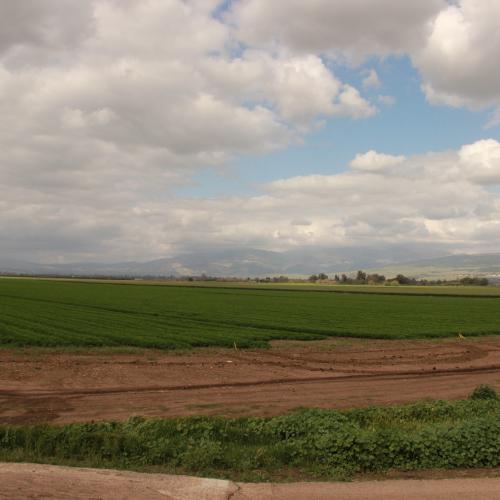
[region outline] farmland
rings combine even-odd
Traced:
[[[389,295],[373,293],[327,293],[319,291],[248,288],[129,285],[114,283],[2,279],[0,283],[0,343],[5,346],[49,346],[54,347],[127,346],[169,349],[208,346],[250,347],[265,346],[272,339],[314,340],[333,336],[367,338],[404,339],[455,337],[459,334],[467,336],[500,334],[500,298],[487,296]]]
[[[280,285],[86,281],[70,280],[0,279],[0,424],[0,460],[64,464],[205,475],[258,480],[301,478],[345,479],[357,474],[439,467],[444,469],[498,466],[498,400],[464,400],[477,385],[499,386],[500,297],[494,287],[335,287],[316,285]]]

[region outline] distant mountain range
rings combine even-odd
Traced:
[[[458,276],[469,275],[500,277],[500,254],[462,255],[426,255],[426,248],[410,249],[402,247],[385,250],[350,248],[331,249],[325,248],[305,248],[283,252],[277,252],[255,249],[241,249],[202,251],[144,262],[95,263],[89,262],[62,264],[44,264],[0,259],[0,273],[95,276],[128,276],[132,277],[151,276],[159,277],[172,276],[192,276],[205,274],[211,276],[260,277],[281,275],[296,276],[304,276],[320,272],[330,274],[344,272],[348,273],[361,269],[393,276],[399,273],[421,278],[454,278]]]

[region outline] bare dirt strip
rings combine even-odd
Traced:
[[[500,500],[500,477],[471,478],[367,481],[348,483],[296,483],[280,484],[264,483],[260,484],[238,483],[232,481],[160,474],[149,474],[111,470],[87,469],[31,464],[0,464],[0,499],[10,500],[25,499],[65,499],[69,500],[90,499],[112,500],[116,499],[169,500],[300,500],[308,499],[323,500],[402,500],[496,500]]]
[[[404,403],[427,398],[438,399],[464,399],[478,384],[489,384],[500,390],[500,337],[487,337],[478,339],[451,339],[439,341],[401,341],[338,339],[310,342],[275,341],[270,348],[258,350],[200,349],[185,353],[177,353],[147,350],[119,354],[108,351],[76,352],[53,352],[41,349],[21,350],[0,350],[0,423],[20,424],[45,422],[64,423],[96,420],[125,419],[132,415],[167,417],[190,415],[275,415],[299,407],[341,408]]]

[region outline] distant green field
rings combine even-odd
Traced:
[[[316,339],[334,336],[369,338],[433,338],[455,336],[459,333],[469,336],[500,334],[500,298],[480,296],[415,295],[376,293],[327,293],[295,287],[293,291],[274,288],[215,287],[130,285],[118,283],[107,283],[18,279],[0,279],[0,345],[32,346],[127,346],[169,348],[187,348],[195,346],[233,346],[244,347],[264,345],[271,339]],[[342,291],[349,288],[354,292],[372,287],[339,287]],[[472,286],[456,289],[471,294]],[[433,294],[438,288],[430,287]]]
[[[260,283],[245,280],[239,281],[198,281],[155,279],[110,279],[88,278],[15,278],[2,277],[5,279],[55,281],[89,283],[98,283],[165,286],[180,287],[227,288],[231,289],[236,288],[268,290],[315,291],[345,293],[362,293],[408,295],[434,295],[467,296],[500,297],[500,285],[481,286],[449,285],[430,285],[426,286],[418,285],[360,285],[300,282],[278,283]]]
[[[266,290],[318,291],[323,292],[350,293],[392,294],[399,295],[424,295],[431,296],[436,295],[473,297],[477,296],[490,297],[500,297],[500,286],[433,285],[424,286],[418,285],[337,285],[331,284],[299,282],[281,283],[257,283],[250,281],[235,282],[197,281],[190,282],[186,281],[138,280],[124,280],[120,283],[135,284],[143,284],[170,286],[207,287],[216,288],[238,288]],[[112,282],[104,280],[96,280],[100,282]]]

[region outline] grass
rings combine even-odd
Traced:
[[[376,407],[344,411],[328,410],[300,410],[280,417],[260,418],[189,417],[169,420],[132,418],[125,422],[110,422],[66,425],[0,426],[0,461],[32,462],[194,474],[250,480],[265,480],[283,478],[292,473],[294,477],[346,479],[357,473],[375,473],[391,470],[406,470],[496,467],[500,464],[500,402],[497,398],[485,400],[419,402],[410,405],[391,407]]]
[[[326,293],[311,291],[291,291],[273,289],[181,287],[137,285],[133,286],[109,283],[13,279],[0,280],[0,346],[90,347],[128,347],[174,349],[187,349],[198,346],[264,346],[272,339],[310,340],[334,336],[368,338],[436,338],[456,336],[460,333],[466,336],[500,334],[500,298],[482,297],[445,296]]]

